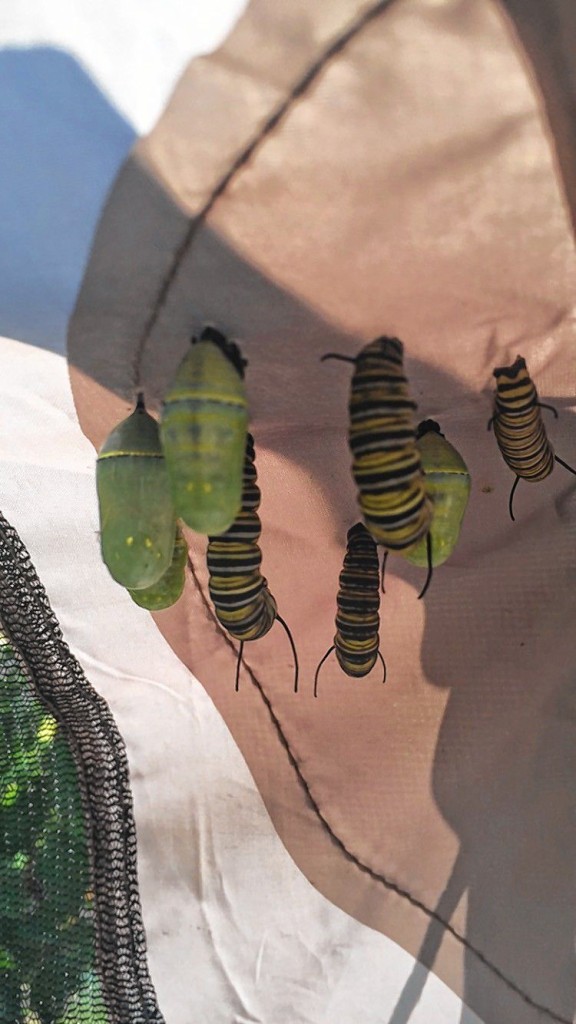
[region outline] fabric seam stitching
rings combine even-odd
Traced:
[[[217,201],[222,196],[237,174],[248,162],[256,151],[281,123],[298,100],[305,96],[308,90],[331,61],[340,55],[351,41],[372,21],[385,11],[395,0],[379,0],[374,5],[359,15],[341,31],[309,66],[285,97],[264,122],[257,133],[233,159],[228,169],[220,179],[197,214],[191,217],[180,244],[175,249],[170,266],[160,285],[156,300],[146,321],[132,360],[132,377],[135,390],[141,390],[141,367],[147,343],[164,307],[183,260],[195,238],[197,231]]]
[[[550,1008],[538,1002],[507,976],[480,950],[436,911],[429,907],[406,889],[371,867],[352,851],[334,830],[318,803],[283,730],[281,723],[261,682],[243,656],[242,662],[266,707],[275,730],[310,804],[311,808],[333,841],[349,860],[361,871],[369,876],[425,914],[429,918],[437,922],[466,949],[477,957],[479,961],[499,979],[529,1005],[559,1024],[572,1024],[571,1020],[558,1014]],[[232,640],[220,624],[206,596],[189,554],[188,561],[194,585],[199,593],[208,616],[236,659],[237,653]]]

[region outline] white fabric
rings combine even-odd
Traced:
[[[74,54],[121,115],[128,120],[140,135],[152,128],[172,90],[175,80],[193,56],[213,50],[222,40],[246,4],[246,0],[212,0],[208,3],[194,0],[102,0],[58,0],[50,4],[42,0],[3,0],[0,15],[0,41],[3,46],[29,46],[52,45]]]
[[[94,452],[77,425],[64,358],[5,338],[0,343],[0,435],[11,442],[1,447],[2,510],[26,544],[68,641],[92,684],[108,701],[128,748],[138,833],[140,881],[152,976],[167,1024],[206,1020],[214,1024],[381,1024],[388,1021],[415,966],[415,960],[393,941],[353,920],[322,897],[305,879],[281,845],[240,753],[210,699],[167,646],[147,612],[138,609],[110,577],[100,561],[94,474]],[[431,973],[418,1003],[407,1024],[481,1024],[444,983]],[[415,980],[422,981],[426,971],[417,965]]]
[[[146,612],[139,610],[105,572],[99,557],[94,479],[94,452],[80,431],[72,403],[64,358],[7,338],[0,343],[0,453],[3,511],[27,545],[68,641],[91,682],[109,702],[128,747],[138,828],[141,890],[153,980],[167,1024],[207,1020],[214,1024],[329,1024],[382,1024],[396,1014],[403,1022],[401,994],[408,979],[421,984],[426,972],[396,943],[354,921],[316,892],[295,866],[278,839],[247,768],[224,723],[203,690],[171,652]],[[98,87],[138,131],[151,127],[181,68],[194,53],[218,43],[243,4],[237,0],[210,3],[158,0],[91,3],[87,0],[27,0],[4,0],[0,17],[0,42],[5,46],[61,46],[91,74]],[[75,252],[65,251],[66,233],[51,239],[35,277],[21,275],[16,315],[21,315],[22,337],[43,344],[42,323],[50,321],[51,345],[61,348],[62,332],[81,273],[95,216],[130,140],[130,133],[98,140],[105,166],[94,158],[95,186],[88,197],[78,192],[71,220],[80,231]],[[409,1024],[480,1024],[446,985],[430,974]],[[46,210],[61,192],[67,209],[66,166],[50,168]],[[43,231],[30,206],[5,241],[17,250],[22,226],[31,226],[40,245]],[[91,122],[60,124],[71,139],[90,137]],[[17,214],[26,199],[12,181]],[[35,338],[27,336],[28,316],[35,313]],[[53,134],[58,132],[58,108],[51,108]],[[48,282],[40,304],[40,277]]]

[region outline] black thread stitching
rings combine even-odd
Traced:
[[[332,59],[340,54],[354,37],[388,8],[394,0],[381,0],[358,17],[337,37],[309,67],[287,96],[265,122],[259,132],[236,158],[218,183],[197,215],[191,219],[180,245],[175,249],[171,264],[159,290],[158,295],[144,328],[133,358],[133,375],[136,390],[140,385],[140,368],[145,347],[164,307],[182,261],[193,241],[198,228],[236,175],[289,112],[296,101],[301,98]],[[357,868],[395,893],[438,923],[468,950],[474,954],[490,971],[529,1005],[560,1024],[572,1024],[571,1020],[560,1015],[532,998],[510,979],[462,934],[440,915],[406,890],[370,867],[354,854],[334,831],[320,808],[283,732],[281,724],[261,683],[243,657],[242,662],[266,707],[276,732],[312,808],[334,842]],[[204,593],[189,556],[188,562],[194,582],[210,618],[236,659],[237,653],[230,638],[220,625]]]
[[[550,1008],[538,1002],[507,976],[480,950],[473,945],[468,939],[436,911],[425,904],[403,887],[372,868],[351,851],[333,829],[319,805],[305,776],[290,746],[277,716],[262,684],[243,656],[242,663],[264,702],[275,730],[309,802],[310,806],[332,839],[348,860],[356,866],[360,871],[410,903],[414,907],[439,924],[466,949],[477,957],[482,964],[526,1003],[558,1024],[573,1024],[572,1020],[558,1014]],[[238,654],[230,637],[220,624],[205,594],[189,554],[188,563],[194,584],[200,596],[208,617],[237,660]]]
[[[164,307],[182,261],[193,241],[198,229],[217,201],[228,187],[236,175],[248,162],[254,153],[281,122],[290,111],[295,102],[303,96],[327,65],[344,50],[350,41],[389,7],[395,0],[380,0],[355,19],[336,37],[310,66],[261,127],[258,133],[235,158],[228,169],[216,185],[203,206],[195,217],[191,218],[182,240],[175,250],[168,270],[160,286],[157,297],[144,327],[132,361],[132,374],[135,390],[141,390],[140,370],[146,345]]]

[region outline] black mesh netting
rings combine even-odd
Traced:
[[[145,942],[137,884],[136,841],[125,747],[106,703],[92,689],[65,642],[27,552],[17,534],[0,513],[0,1024],[135,1024],[162,1021],[147,968]]]

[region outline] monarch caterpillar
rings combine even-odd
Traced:
[[[337,598],[336,631],[333,644],[322,658],[316,670],[314,681],[314,697],[317,697],[319,675],[322,665],[334,650],[341,668],[348,676],[359,678],[368,674],[380,657],[384,670],[383,684],[386,679],[386,666],[379,648],[379,611],[380,597],[379,588],[380,576],[377,547],[370,533],[362,523],[357,523],[347,533],[347,546],[343,567],[339,577],[339,587]]]
[[[103,560],[115,580],[128,589],[140,589],[149,587],[156,583],[169,567],[174,549],[175,516],[167,470],[160,442],[158,423],[146,411],[143,396],[139,393],[135,409],[131,415],[117,425],[108,436],[98,453],[96,475],[100,520],[100,540]]]
[[[575,475],[576,470],[557,456],[547,436],[540,410],[547,407],[557,419],[558,414],[555,408],[539,401],[536,388],[529,375],[524,357],[518,356],[511,366],[496,368],[493,372],[497,385],[494,403],[494,412],[488,424],[488,429],[494,428],[495,437],[504,460],[516,475],[509,497],[509,515],[514,522],[513,505],[514,494],[520,478],[530,482],[543,480],[553,471],[555,461]]]
[[[295,667],[294,693],[298,690],[298,658],[293,638],[287,624],[278,613],[276,602],[269,590],[267,581],[260,571],[262,556],[258,542],[261,531],[261,522],[257,511],[260,504],[260,491],[257,482],[253,436],[246,434],[241,510],[231,527],[223,534],[209,538],[207,557],[209,576],[209,592],[219,621],[231,636],[240,641],[235,689],[239,689],[239,675],[244,643],[265,636],[276,620],[284,627],[291,645]]]
[[[212,327],[206,327],[199,340],[192,338],[192,346],[180,365],[173,383],[165,398],[160,428],[176,513],[192,529],[203,534],[220,534],[230,527],[241,505],[242,489],[242,472],[248,413],[243,379],[245,362],[237,346]]]
[[[427,491],[433,502],[433,513],[429,530],[433,566],[443,564],[452,553],[457,543],[471,488],[471,479],[467,466],[459,453],[445,438],[438,423],[433,420],[424,420],[418,426],[416,432],[416,443],[420,453]],[[423,567],[427,565],[428,559],[427,541],[423,539],[405,555],[412,564]]]
[[[407,382],[403,369],[403,343],[396,338],[380,337],[364,347],[355,358],[328,352],[321,360],[334,358],[353,363],[355,367],[352,379],[349,405],[350,419],[349,442],[353,457],[352,472],[359,491],[358,499],[365,523],[375,541],[389,550],[405,554],[424,537],[430,552],[431,542],[429,530],[432,514],[432,503],[427,493],[420,453],[416,445],[413,413],[417,405],[409,397]],[[432,558],[431,552],[428,559],[428,576],[419,597],[423,597],[431,580]]]
[[[151,611],[163,610],[175,604],[183,592],[185,580],[185,567],[187,562],[188,550],[187,544],[180,528],[177,526],[173,553],[171,562],[165,573],[151,586],[141,589],[128,591],[134,602],[141,607]]]

